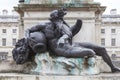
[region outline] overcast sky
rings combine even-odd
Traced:
[[[13,6],[17,6],[18,2],[18,0],[0,0],[0,14],[2,10],[5,9],[6,9],[10,12],[12,9],[13,11]]]
[[[109,12],[111,9],[115,9],[116,8],[119,15],[120,13],[120,0],[93,0],[96,2],[100,2],[102,6],[107,6],[107,8],[105,12],[103,13],[105,14],[109,14]],[[13,11],[13,6],[16,6],[18,4],[18,0],[0,0],[0,12],[1,14],[1,10],[6,9],[10,12],[12,9]]]
[[[93,0],[96,2],[100,2],[102,6],[107,6],[107,8],[105,12],[103,13],[105,14],[109,14],[111,9],[117,9],[117,13],[120,14],[120,0]]]

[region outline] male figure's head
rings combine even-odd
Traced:
[[[64,15],[65,15],[67,14],[66,10],[67,12],[66,8],[62,8],[58,10],[53,10],[50,15],[50,19],[63,19]]]
[[[58,10],[58,14],[59,18],[63,18],[67,13],[67,9],[66,8],[62,8]]]

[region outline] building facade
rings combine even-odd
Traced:
[[[12,53],[12,50],[15,44],[19,37],[19,26],[18,28],[19,24],[18,20],[19,16],[15,14],[14,15],[14,11],[11,15],[9,15],[7,10],[0,11],[2,12],[0,15],[0,60],[10,60],[12,56],[11,57]]]
[[[111,10],[109,15],[103,15],[102,18],[101,35],[101,45],[106,47],[110,55],[115,55],[113,54],[120,55],[120,14],[117,14],[117,10],[115,9],[113,9]]]

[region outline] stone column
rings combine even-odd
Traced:
[[[95,43],[99,44],[100,46],[101,44],[101,31],[102,21],[101,17],[103,12],[104,12],[105,8],[101,8],[99,7],[97,11],[96,9],[95,16],[95,27],[96,25],[95,30],[96,30],[95,33]]]
[[[24,22],[23,18],[24,16],[24,12],[22,10],[18,10],[18,8],[15,8],[15,9],[19,14],[20,15],[19,22],[19,39],[22,38],[23,38],[24,34],[23,35],[24,29]]]

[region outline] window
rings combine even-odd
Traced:
[[[14,33],[17,33],[17,29],[12,29],[13,34]]]
[[[6,33],[6,29],[2,29],[2,33]]]
[[[111,46],[116,46],[116,40],[117,39],[113,38],[111,40]]]
[[[104,46],[105,46],[105,38],[101,38],[101,45]]]
[[[0,60],[7,60],[7,56],[5,55],[1,55],[0,58]]]
[[[101,29],[101,33],[104,34],[105,34],[105,29]]]
[[[111,33],[116,33],[116,29],[111,29]]]
[[[2,38],[2,46],[6,46],[6,38]]]
[[[16,43],[16,38],[13,38],[12,43],[13,47]]]
[[[0,60],[7,60],[8,56],[8,52],[0,52]]]

